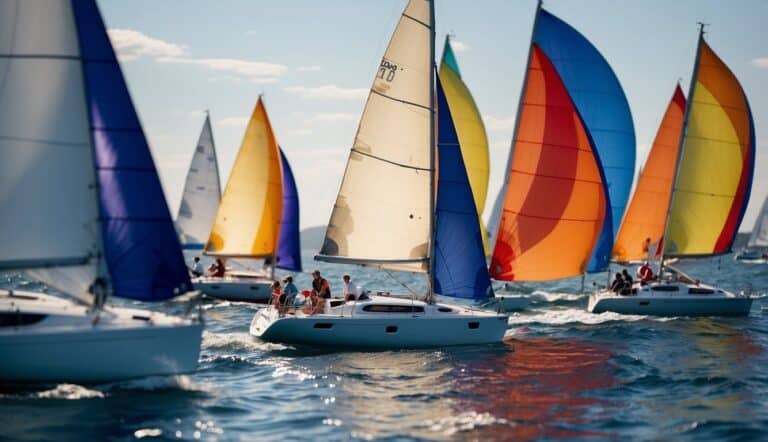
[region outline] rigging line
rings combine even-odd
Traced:
[[[384,94],[375,90],[376,89],[371,89],[370,92],[387,99],[404,104],[405,104],[420,108],[431,112],[430,106],[426,106],[416,103],[405,100],[392,97]]]
[[[384,268],[382,268],[388,276],[389,276],[396,282],[402,286],[412,294],[413,295],[417,297],[418,293],[411,289],[409,286],[402,282],[397,279],[388,269]]]

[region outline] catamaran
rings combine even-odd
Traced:
[[[657,279],[636,285],[625,296],[606,290],[590,296],[588,310],[596,313],[611,311],[626,314],[645,314],[667,316],[712,316],[716,315],[747,316],[753,303],[750,297],[731,293],[719,288],[706,285],[665,264],[664,259],[670,257],[709,257],[729,253],[749,199],[754,166],[755,140],[753,120],[747,98],[736,77],[704,40],[704,30],[701,24],[696,59],[678,143],[677,159],[670,198],[664,218],[662,250]]]
[[[71,297],[66,298],[35,292],[0,289],[0,383],[101,382],[153,375],[172,375],[196,370],[204,322],[198,317],[185,318],[105,304],[108,295],[143,301],[158,301],[172,298],[192,288],[153,159],[95,0],[32,2],[19,0],[4,2],[0,10],[0,47],[4,48],[3,91],[0,101],[0,216],[0,269],[25,271],[32,277]]]
[[[209,256],[221,259],[263,260],[263,267],[259,270],[241,270],[229,267],[223,276],[206,276],[194,279],[194,286],[208,296],[234,301],[265,302],[271,298],[271,286],[276,268],[301,271],[301,260],[298,228],[299,224],[298,196],[294,179],[285,156],[277,143],[261,96],[256,104],[218,210],[204,253]]]
[[[768,259],[768,196],[763,203],[759,214],[751,233],[747,244],[744,249],[734,256],[734,259],[744,262],[755,263],[765,263]]]
[[[485,296],[490,287],[477,211],[458,140],[441,82],[436,82],[434,55],[434,2],[427,0],[411,0],[404,10],[376,73],[362,117],[318,260],[375,267],[384,269],[427,273],[427,293],[419,299],[377,295],[358,301],[332,300],[326,302],[322,313],[308,314],[301,312],[286,314],[275,308],[261,309],[253,318],[250,333],[264,340],[292,344],[376,348],[412,348],[500,342],[506,332],[508,316],[435,301],[435,295],[469,298]],[[435,179],[436,155],[439,159],[439,176]]]
[[[607,266],[609,256],[604,248],[613,242],[613,218],[621,216],[631,182],[634,165],[634,129],[627,101],[622,88],[611,68],[596,48],[576,30],[541,7],[539,2],[535,18],[525,77],[518,108],[514,137],[503,184],[492,220],[495,224],[494,250],[490,266],[491,277],[503,281],[547,281],[583,275],[591,269],[600,270]]]
[[[186,178],[181,201],[176,220],[176,226],[184,249],[202,249],[214,223],[216,213],[221,197],[221,191],[218,164],[209,115],[206,111],[206,116]]]

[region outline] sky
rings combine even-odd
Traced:
[[[202,126],[206,109],[210,111],[222,180],[224,186],[258,95],[263,94],[276,137],[291,163],[301,198],[301,228],[327,224],[367,94],[380,60],[406,0],[257,0],[98,0],[155,159],[172,213],[177,212],[186,173]],[[544,8],[569,23],[589,39],[611,64],[628,98],[635,126],[638,170],[643,163],[678,80],[687,93],[695,56],[699,20],[708,24],[706,40],[737,76],[748,96],[755,121],[757,148],[756,167],[751,199],[740,231],[750,231],[768,188],[768,0],[744,0],[729,2],[717,0],[544,0]],[[525,67],[536,0],[441,0],[436,3],[436,52],[439,59],[445,34],[451,33],[460,70],[484,118],[491,151],[490,189],[485,214],[487,220],[503,179]]]

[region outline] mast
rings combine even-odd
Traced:
[[[669,221],[674,200],[676,196],[676,190],[680,169],[681,163],[684,153],[684,146],[685,142],[690,110],[693,103],[694,94],[698,73],[701,49],[701,44],[703,39],[705,23],[697,22],[699,26],[699,36],[697,44],[696,55],[694,66],[690,83],[679,144],[672,189],[664,225],[661,247],[662,247],[660,258],[658,275],[661,276],[664,266],[665,253],[667,246]]]
[[[429,212],[430,216],[429,227],[428,261],[427,264],[427,289],[426,300],[431,303],[434,297],[433,286],[434,262],[433,254],[435,249],[435,210],[436,200],[435,183],[436,175],[435,171],[436,135],[435,88],[436,71],[435,50],[435,15],[434,0],[429,0],[430,26],[430,84],[429,88],[430,92],[430,124],[429,177]]]
[[[510,176],[510,170],[516,138],[517,137],[521,118],[520,118],[524,102],[527,89],[529,73],[529,69],[533,52],[532,48],[535,33],[540,11],[542,7],[542,0],[538,0],[529,44],[529,49],[525,66],[524,73],[523,83],[519,97],[516,113],[516,117],[511,144],[508,155],[504,179],[500,193],[506,196],[506,192]],[[496,234],[493,246],[491,250],[492,255],[499,237],[499,231],[501,224],[502,213],[498,214],[498,224],[496,227]],[[504,197],[501,197],[500,213],[504,211],[503,203]]]

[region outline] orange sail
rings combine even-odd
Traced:
[[[492,277],[497,280],[538,281],[557,279],[583,274],[602,229],[607,206],[605,182],[593,143],[559,75],[543,51],[533,43],[523,103],[505,190],[504,204],[490,269]]]
[[[641,174],[635,191],[621,225],[613,251],[613,258],[620,262],[649,259],[649,248],[653,249],[652,245],[659,243],[662,238],[674,180],[679,151],[686,101],[682,91],[678,85],[667,108]]]

